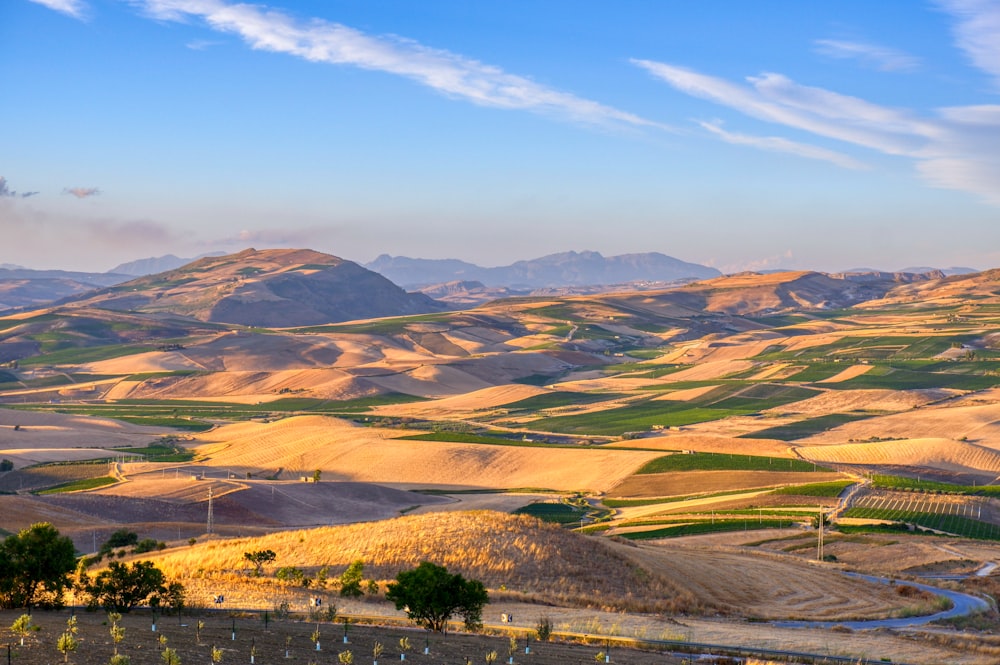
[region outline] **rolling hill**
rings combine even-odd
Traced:
[[[186,316],[202,321],[253,326],[283,327],[311,325],[368,318],[440,311],[445,307],[426,296],[407,293],[379,275],[352,262],[310,250],[248,250],[236,254],[204,258],[174,270],[138,278],[62,304],[132,312],[163,313]]]

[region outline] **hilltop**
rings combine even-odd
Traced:
[[[281,327],[311,325],[374,317],[424,313],[443,310],[443,306],[426,296],[407,293],[381,276],[347,260],[309,250],[248,250],[236,254],[203,258],[173,270],[131,280],[63,304],[124,311],[181,315],[208,322]]]

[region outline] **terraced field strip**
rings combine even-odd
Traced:
[[[901,522],[924,528],[976,539],[1000,540],[1000,526],[989,522],[982,521],[983,500],[974,500],[959,502],[921,496],[910,497],[893,495],[870,495],[859,499],[855,506],[846,510],[843,517]]]

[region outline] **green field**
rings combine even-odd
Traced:
[[[584,405],[624,397],[617,393],[592,393],[561,391],[555,391],[537,395],[504,405],[507,410],[519,410],[534,411],[574,405]]]
[[[799,459],[789,459],[718,453],[692,453],[668,455],[654,459],[642,466],[636,473],[647,474],[688,471],[723,470],[756,471],[783,471],[802,472],[827,471],[829,470]]]
[[[949,483],[916,479],[889,475],[872,475],[872,486],[876,488],[907,491],[942,493],[961,495],[976,495],[1000,497],[1000,486],[996,485],[976,486],[960,485]]]
[[[936,513],[861,507],[853,507],[844,512],[844,516],[853,518],[874,519],[910,524],[928,529],[932,529],[973,539],[990,540],[1000,540],[1000,529],[997,525],[956,515]]]
[[[719,519],[712,521],[707,520],[682,524],[644,531],[621,533],[621,537],[631,540],[643,540],[686,536],[711,533],[749,531],[765,529],[786,528],[793,526],[797,520],[787,519],[748,519]]]
[[[484,435],[462,432],[437,431],[419,434],[409,435],[401,437],[397,440],[449,442],[494,445],[538,447],[559,447],[552,444],[532,441],[524,441],[520,438]]]
[[[554,503],[541,502],[530,504],[514,511],[514,514],[524,514],[536,517],[545,521],[563,524],[568,524],[578,522],[588,514],[588,509],[570,505],[565,503]]]
[[[817,393],[812,389],[776,384],[760,384],[747,386],[743,383],[735,383],[722,386],[694,400],[687,401],[643,400],[621,407],[583,414],[547,417],[531,422],[528,427],[545,431],[588,434],[619,435],[627,432],[652,430],[655,426],[672,427],[716,420],[732,416],[750,415],[760,411],[811,397]],[[673,386],[660,386],[667,389]]]
[[[785,487],[773,491],[772,494],[783,495],[821,497],[837,497],[849,486],[853,484],[853,481],[847,480],[842,481],[834,481]]]
[[[107,475],[102,477],[90,478],[82,479],[60,484],[38,492],[36,494],[53,494],[94,489],[114,484],[118,481],[114,478]]]

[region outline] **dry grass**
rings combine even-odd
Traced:
[[[625,478],[659,453],[606,449],[579,449],[503,446],[391,439],[408,433],[397,430],[360,427],[341,420],[317,416],[301,416],[266,424],[246,423],[228,426],[197,436],[205,444],[197,450],[205,456],[204,464],[218,468],[230,468],[238,473],[283,470],[282,478],[294,478],[322,468],[324,478],[422,487],[536,488],[603,491]]]
[[[528,597],[538,602],[633,611],[698,611],[707,605],[670,577],[638,568],[608,541],[581,536],[531,518],[491,512],[451,513],[408,516],[381,522],[287,532],[262,537],[207,543],[156,555],[155,560],[170,575],[179,579],[186,585],[205,579],[224,580],[228,586],[245,577],[237,574],[246,569],[243,553],[250,550],[271,549],[277,554],[276,566],[296,566],[313,574],[325,565],[336,575],[354,560],[364,560],[366,576],[380,580],[390,580],[400,571],[428,559],[468,577],[482,580],[491,590],[504,590],[507,597]]]
[[[1000,452],[965,442],[939,438],[921,438],[865,443],[848,443],[840,445],[804,446],[796,449],[804,459],[820,462],[866,465],[905,465],[956,471],[970,470],[1000,472]]]

